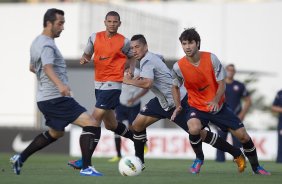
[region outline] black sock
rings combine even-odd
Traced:
[[[195,153],[197,158],[201,160],[204,160],[204,156],[202,148],[202,140],[200,136],[200,134],[196,135],[193,135],[189,134],[189,137],[190,143]]]
[[[242,143],[243,148],[244,152],[250,163],[252,167],[252,170],[255,171],[256,171],[258,166],[259,166],[257,154],[256,149],[251,138],[250,139],[248,142],[244,143]]]
[[[144,146],[147,140],[146,135],[146,130],[145,130],[141,132],[134,132],[133,138],[135,149],[135,155],[141,159],[142,163],[144,163]]]
[[[87,167],[92,165],[91,163],[91,159],[94,151],[99,141],[101,134],[101,127],[85,126],[87,127],[83,127],[83,131],[80,137],[80,144],[82,156],[83,169],[87,168]]]
[[[121,157],[121,137],[119,135],[115,134],[115,144],[118,158],[119,157]]]
[[[202,142],[204,142],[211,145],[212,146],[224,152],[228,152],[229,153],[235,158],[241,155],[242,154],[239,148],[233,146],[226,141],[220,137],[215,133],[208,131],[207,130],[207,134],[205,140]]]
[[[116,130],[114,130],[115,133],[126,138],[128,138],[132,140],[133,142],[133,133],[122,123],[118,122],[118,126],[117,126]]]
[[[25,150],[20,154],[21,156],[21,161],[24,162],[26,161],[28,157],[37,151],[38,151],[47,146],[51,143],[57,140],[51,137],[48,131],[45,131],[34,138],[33,140]]]

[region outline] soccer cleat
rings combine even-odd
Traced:
[[[241,155],[234,159],[234,163],[235,161],[238,167],[238,172],[240,173],[244,172],[244,171],[246,167],[246,160],[244,155],[242,153]]]
[[[201,167],[204,163],[204,161],[197,158],[196,158],[193,163],[190,169],[190,172],[193,174],[198,174],[200,171]]]
[[[255,172],[254,170],[254,174],[263,175],[271,175],[271,173],[265,170],[262,166],[258,166],[256,170]]]
[[[68,162],[68,165],[73,168],[76,169],[82,169],[82,159],[78,159],[80,160],[73,160]]]
[[[21,168],[23,165],[22,161],[21,160],[21,156],[18,154],[14,155],[14,156],[10,158],[10,161],[12,165],[12,168],[15,174],[20,175]]]
[[[81,169],[80,171],[80,175],[83,176],[103,176],[103,174],[99,172],[92,166],[87,166],[89,167],[85,169]]]
[[[108,162],[117,162],[122,158],[118,156],[114,156],[114,157],[108,160]]]

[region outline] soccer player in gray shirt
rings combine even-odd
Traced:
[[[165,118],[170,119],[175,109],[175,106],[172,93],[172,87],[173,79],[170,70],[164,62],[161,56],[148,51],[147,41],[143,35],[134,35],[131,39],[131,48],[136,59],[140,61],[140,77],[136,79],[129,74],[124,76],[124,83],[151,90],[156,96],[155,98],[151,99],[139,113],[132,125],[134,135],[133,137],[136,156],[140,158],[143,163],[143,169],[145,168],[144,163],[144,145],[147,140],[146,127],[161,119]],[[234,147],[210,131],[202,130],[201,134],[203,141],[221,150],[229,153],[235,157],[239,156],[241,153],[240,149]],[[173,121],[185,131],[188,132],[187,119],[186,113],[189,109],[187,101],[187,97],[184,87],[180,92],[180,96],[182,111],[177,116],[173,118]],[[197,150],[196,155],[203,154],[201,150]]]
[[[64,28],[65,19],[64,16],[64,11],[53,8],[52,9],[48,9],[44,16],[43,24],[44,28],[42,34],[36,37],[31,46],[30,53],[31,57],[30,62],[30,71],[36,74],[38,84],[37,95],[37,103],[38,107],[43,114],[46,120],[46,124],[50,129],[38,135],[22,153],[14,155],[10,160],[12,164],[14,172],[19,175],[24,162],[34,153],[47,146],[64,135],[65,127],[72,123],[82,127],[83,131],[80,137],[80,145],[83,158],[83,167],[80,172],[80,175],[85,176],[102,176],[91,164],[91,159],[94,149],[93,145],[94,139],[94,129],[95,119],[87,113],[85,108],[78,104],[71,96],[71,91],[69,87],[65,61],[54,41],[55,38],[59,37]]]

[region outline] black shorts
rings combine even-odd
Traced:
[[[223,131],[227,132],[229,127],[231,130],[236,130],[242,127],[244,127],[244,125],[241,121],[234,113],[229,107],[227,104],[224,104],[222,108],[218,113],[214,114],[207,112],[200,111],[192,107],[190,109],[188,115],[188,119],[195,118],[200,119],[202,123],[203,122],[210,122],[218,127]]]
[[[130,125],[132,124],[139,112],[141,107],[141,103],[137,104],[135,106],[129,107],[121,104],[117,106],[115,110],[116,114],[116,118],[118,122],[121,122],[127,120]]]
[[[145,116],[149,116],[161,119],[170,119],[175,109],[175,108],[170,109],[169,111],[165,111],[161,106],[158,99],[156,97],[152,99],[141,109],[140,114],[144,115]],[[176,117],[174,121],[177,125],[187,132],[188,132],[188,128],[187,123],[188,118],[187,115],[189,108],[187,101],[187,94],[181,101],[182,110]]]
[[[115,109],[119,104],[119,99],[121,92],[122,91],[117,89],[107,90],[103,90],[95,89],[96,103],[95,107],[102,109],[108,110]]]
[[[46,120],[46,125],[58,131],[64,131],[64,128],[77,119],[82,113],[86,112],[86,109],[83,107],[72,98],[68,97],[61,97],[53,99],[44,101],[37,102],[37,103],[39,109],[43,114]]]

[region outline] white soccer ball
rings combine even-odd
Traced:
[[[121,175],[126,176],[135,176],[139,175],[142,171],[142,162],[138,157],[134,156],[125,156],[127,157],[123,157],[119,162],[119,171]]]

